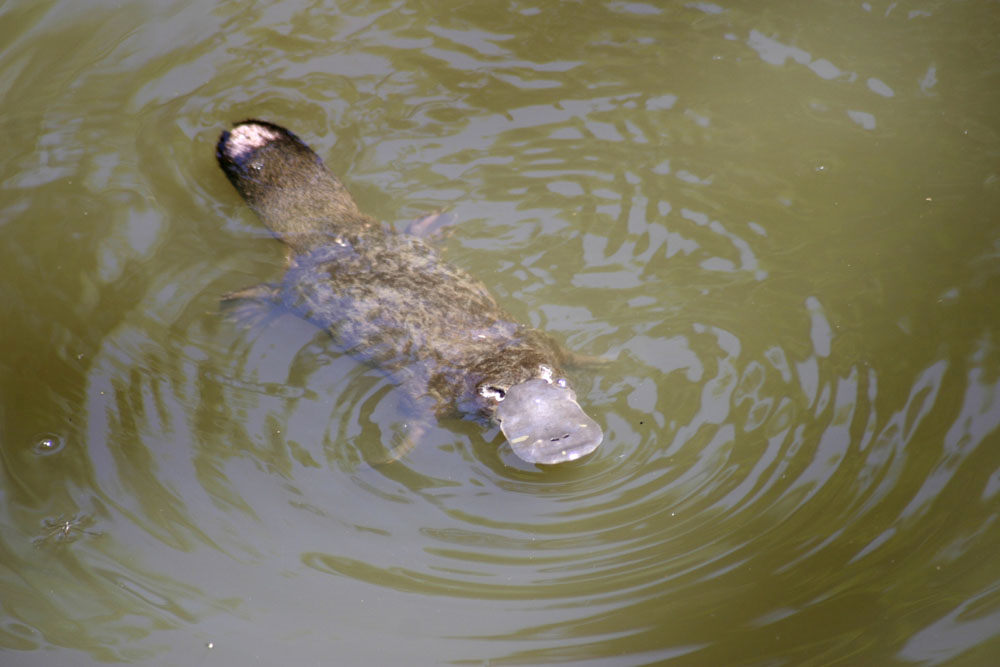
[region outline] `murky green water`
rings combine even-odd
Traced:
[[[3,284],[0,372],[0,662],[5,665],[128,663],[149,665],[344,664],[990,665],[1000,661],[1000,10],[997,2],[745,3],[650,2],[370,3],[21,2],[0,6],[0,85],[5,148],[0,165],[0,278]],[[397,415],[392,383],[328,347],[322,333],[287,315],[248,331],[219,316],[218,295],[281,274],[282,251],[241,203],[214,163],[214,141],[225,126],[252,115],[286,124],[312,143],[370,213],[398,224],[445,205],[459,218],[448,256],[486,281],[510,310],[585,354],[612,356],[615,362],[575,374],[581,401],[605,429],[606,442],[592,457],[552,470],[519,464],[495,430],[467,421],[442,422],[407,459],[375,470],[364,465]]]

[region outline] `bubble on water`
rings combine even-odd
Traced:
[[[60,436],[50,433],[45,433],[35,437],[32,449],[35,454],[42,456],[47,456],[55,454],[62,450],[64,446],[64,441]]]

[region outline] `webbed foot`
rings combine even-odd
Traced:
[[[393,433],[393,445],[384,453],[377,457],[366,458],[366,462],[373,467],[378,467],[396,462],[408,455],[417,445],[427,428],[426,423],[421,421],[415,421],[402,424],[400,428]]]
[[[448,213],[446,207],[426,214],[408,223],[406,227],[406,233],[429,240],[442,240],[452,233],[451,226],[456,222],[457,218],[453,213]]]
[[[280,287],[274,284],[262,283],[239,290],[227,293],[220,297],[220,304],[226,316],[235,321],[246,326],[258,326],[276,315],[276,307],[280,300]]]

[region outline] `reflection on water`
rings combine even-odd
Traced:
[[[0,640],[4,664],[114,662],[157,664],[327,663],[334,653],[344,664],[760,664],[991,664],[1000,653],[1000,504],[1000,324],[996,302],[1000,246],[995,81],[998,21],[985,7],[815,3],[785,11],[708,3],[477,4],[447,12],[411,3],[274,4],[255,12],[180,1],[153,11],[140,2],[73,13],[65,2],[4,7],[0,80],[10,101],[8,158],[0,168],[0,267],[6,280],[0,420],[3,508],[0,537]],[[449,257],[485,280],[508,309],[582,353],[610,360],[574,373],[581,404],[602,424],[606,441],[592,457],[546,470],[518,461],[494,427],[443,420],[405,460],[374,466],[402,413],[391,381],[329,347],[323,333],[287,314],[245,326],[222,316],[218,295],[281,274],[282,250],[237,202],[211,154],[220,129],[247,116],[274,118],[308,138],[369,212],[396,224],[447,205],[459,222],[447,242]]]

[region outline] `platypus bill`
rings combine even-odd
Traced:
[[[341,350],[385,370],[404,392],[404,406],[415,422],[408,442],[397,448],[400,453],[411,447],[431,418],[469,414],[498,423],[516,456],[530,463],[552,464],[574,460],[593,452],[603,440],[602,428],[582,410],[561,367],[568,357],[546,334],[515,322],[498,304],[482,283],[441,258],[435,248],[414,235],[398,232],[362,213],[341,181],[329,172],[318,155],[290,131],[266,121],[247,120],[222,133],[216,149],[218,162],[241,196],[289,251],[288,267],[281,285],[258,285],[225,297],[282,305],[327,331]]]

